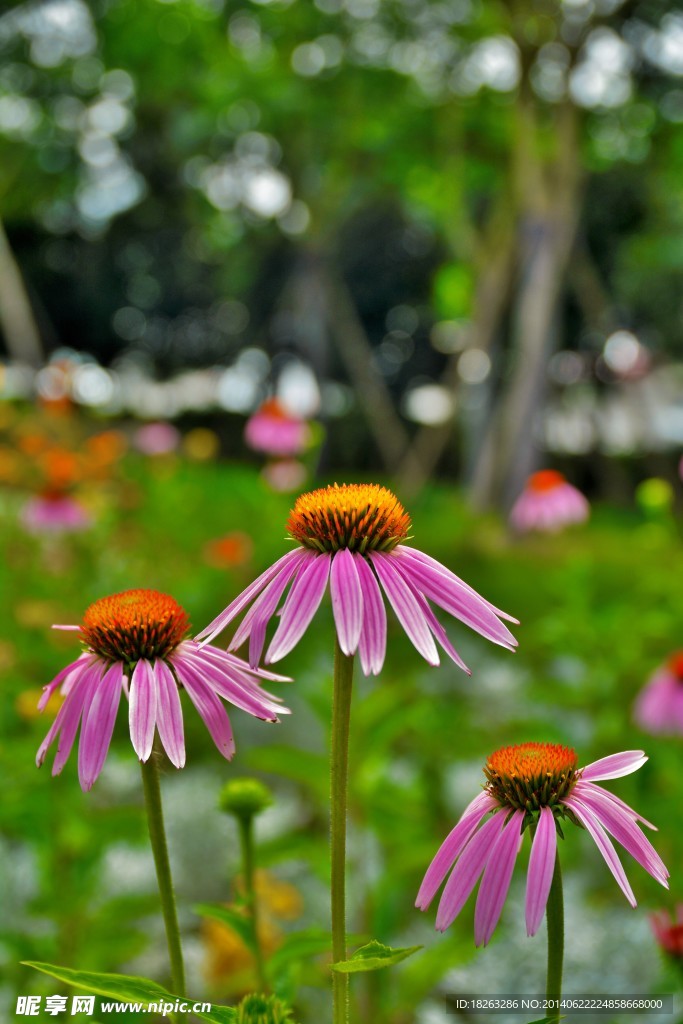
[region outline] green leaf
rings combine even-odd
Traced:
[[[233,908],[217,904],[198,904],[193,907],[195,913],[218,921],[234,930],[251,951],[255,952],[255,943],[252,924],[250,919]]]
[[[403,948],[391,948],[375,940],[372,941],[361,947],[352,955],[350,959],[333,964],[331,969],[343,973],[351,973],[371,971],[391,966],[404,960],[424,947],[418,946]]]
[[[293,961],[302,960],[330,950],[331,941],[329,932],[318,929],[308,929],[289,934],[284,942],[271,956],[268,962],[268,972],[275,977]]]
[[[155,1003],[168,1002],[175,1004],[176,1000],[184,998],[172,994],[153,981],[141,977],[75,970],[45,963],[22,960],[23,964],[76,988],[82,989],[91,994],[102,996],[119,1002],[148,1004]],[[212,1004],[211,1011],[192,1011],[195,1015],[214,1024],[235,1024],[236,1012],[233,1008]],[[185,1001],[191,1004],[200,1001],[186,997]]]

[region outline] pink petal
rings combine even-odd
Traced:
[[[74,661],[61,670],[55,678],[50,683],[43,687],[42,694],[38,704],[38,710],[42,712],[47,704],[55,689],[73,673],[81,670],[87,660],[92,658],[91,654],[84,652]]]
[[[179,678],[205,724],[220,753],[229,761],[234,754],[235,746],[230,721],[222,703],[204,680],[189,667],[186,658],[180,663],[176,663],[176,669]]]
[[[469,841],[460,855],[446,884],[439,905],[436,921],[436,929],[443,932],[459,914],[487,864],[488,857],[505,823],[505,813],[498,813],[485,822]]]
[[[603,789],[592,782],[587,782],[585,779],[581,778],[578,784],[582,793],[587,792],[597,792],[631,815],[635,821],[639,821],[649,829],[655,831],[659,831],[658,827],[639,814],[622,800],[614,794],[608,791]]]
[[[637,904],[634,895],[617,854],[602,825],[593,812],[588,809],[579,801],[574,801],[572,794],[561,802],[570,808],[592,837],[601,853],[606,863],[629,902],[634,908]]]
[[[286,676],[269,671],[261,667],[257,668],[250,667],[240,658],[228,651],[209,645],[200,645],[188,640],[179,645],[178,650],[196,655],[200,655],[202,659],[211,658],[224,669],[235,670],[249,678],[254,677],[258,681],[264,680],[280,682],[292,682],[291,677]],[[281,698],[273,697],[276,701]]]
[[[557,841],[555,821],[552,811],[547,807],[542,806],[532,846],[528,870],[526,896],[526,924],[528,937],[535,935],[543,919],[555,868]]]
[[[439,621],[429,605],[425,597],[411,583],[409,579],[406,579],[406,574],[402,573],[407,583],[411,588],[425,617],[425,619],[433,635],[442,648],[457,665],[470,676],[471,671],[464,662],[451,643],[445,629]]]
[[[36,756],[36,764],[39,768],[43,764],[47,751],[64,726],[65,722],[70,722],[72,715],[77,711],[76,731],[82,710],[84,695],[88,688],[88,680],[93,668],[84,663],[74,681],[69,693],[62,704],[48,732],[40,746]],[[100,674],[103,669],[100,662]],[[61,740],[60,747],[65,746]]]
[[[644,765],[648,759],[643,750],[634,750],[614,754],[595,761],[581,769],[581,778],[587,781],[593,781],[613,779],[625,776],[634,772]]]
[[[356,562],[363,559],[362,555],[354,556],[346,547],[335,553],[332,559],[330,574],[330,590],[334,619],[340,646],[345,655],[354,655],[358,647],[363,623],[363,597]]]
[[[277,699],[259,687],[246,676],[240,678],[235,671],[218,666],[202,658],[186,654],[181,658],[175,654],[172,661],[180,674],[185,664],[198,675],[209,688],[222,696],[235,706],[260,719],[268,721],[277,721],[278,713],[287,714],[290,710],[276,703]]]
[[[363,623],[358,647],[362,671],[367,676],[380,673],[384,663],[386,648],[386,636],[387,632],[386,613],[382,596],[375,574],[364,556],[356,556],[356,566],[362,592],[363,604]]]
[[[151,754],[154,738],[158,697],[155,677],[152,665],[144,658],[137,662],[131,678],[129,693],[129,725],[132,745],[140,761],[145,762]]]
[[[56,630],[65,631],[71,631],[80,632],[82,626],[70,624],[52,624],[51,628]]]
[[[490,939],[499,920],[508,891],[515,863],[522,841],[521,825],[524,819],[524,812],[516,809],[500,834],[488,857],[477,899],[475,911],[475,946],[486,945]]]
[[[294,559],[299,558],[299,549],[295,551],[290,551],[267,569],[229,605],[206,627],[196,636],[196,640],[209,642],[229,624],[250,602],[265,586],[272,579]]]
[[[369,556],[387,596],[401,624],[412,643],[428,663],[435,666],[439,664],[439,656],[423,612],[413,592],[404,579],[401,573],[393,563],[394,556],[373,552]]]
[[[302,561],[309,557],[316,557],[305,551],[298,551],[298,559],[292,559],[267,586],[252,605],[228,646],[233,650],[238,649],[246,639],[250,637],[249,652],[249,663],[256,668],[261,658],[267,626],[275,612],[280,599],[292,577],[297,571]]]
[[[79,746],[78,767],[80,784],[84,791],[91,789],[103,766],[110,744],[122,690],[123,678],[123,665],[119,662],[114,662],[92,689],[90,702],[86,700],[83,712],[83,722]]]
[[[402,544],[395,549],[402,556],[406,556],[444,575],[452,582],[456,584],[489,607],[497,616],[518,625],[519,620],[495,606],[481,595],[473,588],[441,563],[425,553],[408,545]]]
[[[579,782],[572,793],[573,800],[580,800],[582,805],[592,811],[604,827],[634,858],[647,872],[665,887],[668,888],[667,880],[669,872],[649,840],[644,836],[630,814],[595,792],[586,792]]]
[[[54,761],[52,771],[53,776],[60,774],[70,755],[78,729],[81,722],[85,705],[90,696],[91,688],[98,686],[105,667],[101,662],[97,662],[86,671],[72,687],[65,701],[69,703],[69,708],[60,732],[57,750]]]
[[[307,561],[300,570],[290,590],[282,612],[281,620],[266,654],[266,664],[279,660],[294,648],[310,623],[323,597],[328,581],[331,557],[326,554],[319,554]]]
[[[157,727],[161,742],[171,762],[176,768],[181,769],[185,764],[185,752],[183,724],[181,703],[176,680],[167,665],[158,658],[154,663],[153,669],[157,688]]]
[[[455,826],[440,846],[425,875],[416,899],[416,907],[421,910],[426,910],[450,869],[479,825],[484,816],[496,806],[496,801],[486,792],[481,792],[470,803]]]

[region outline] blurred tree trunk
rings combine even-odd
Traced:
[[[517,281],[510,311],[510,352],[512,361],[508,379],[490,418],[472,481],[472,499],[477,506],[500,505],[507,507],[514,499],[535,462],[534,430],[545,391],[547,362],[555,343],[555,329],[581,208],[581,184],[578,124],[579,113],[569,101],[557,109],[555,131],[555,152],[551,160],[542,156],[543,139],[537,123],[536,105],[528,90],[522,90],[519,98],[515,173],[517,205],[516,251]]]
[[[43,360],[43,350],[39,332],[20,270],[12,251],[1,221],[0,222],[0,326],[9,355],[17,361],[36,367],[40,366]]]

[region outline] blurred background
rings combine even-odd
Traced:
[[[569,893],[568,991],[670,991],[681,983],[652,936],[647,913],[682,899],[681,736],[650,736],[633,719],[632,706],[646,679],[682,645],[680,463],[683,441],[683,6],[657,0],[142,0],[4,0],[0,10],[0,587],[4,798],[0,866],[2,995],[53,991],[17,964],[21,958],[164,977],[165,963],[135,762],[123,720],[102,778],[84,798],[71,762],[56,781],[33,767],[34,753],[48,726],[34,711],[40,689],[74,653],[69,635],[49,633],[51,622],[77,622],[91,600],[133,586],[153,586],[177,596],[199,629],[284,548],[284,522],[296,492],[333,480],[373,479],[393,486],[413,516],[416,542],[521,621],[519,655],[500,654],[460,629],[451,633],[476,673],[470,682],[451,665],[428,671],[396,629],[383,677],[356,687],[352,850],[356,932],[397,945],[426,944],[420,957],[354,985],[364,1019],[390,1024],[444,1024],[458,991],[515,991],[522,970],[532,989],[543,986],[544,942],[523,937],[522,873],[494,944],[476,958],[467,916],[442,938],[411,906],[424,868],[478,785],[485,755],[502,744],[545,738],[576,745],[581,764],[618,749],[646,746],[651,763],[617,790],[662,828],[656,842],[674,877],[672,898],[629,864],[643,909],[629,910],[596,852],[575,829],[565,846]],[[293,718],[273,729],[234,715],[239,754],[226,767],[188,714],[189,767],[164,782],[193,989],[232,1002],[253,983],[249,954],[236,935],[201,922],[192,903],[234,898],[237,830],[214,810],[221,781],[255,771],[277,790],[260,832],[264,887],[275,909],[269,926],[297,1021],[325,1020],[326,752],[332,629],[330,612],[287,661]],[[551,466],[564,472],[594,505],[590,523],[556,535],[512,536],[504,519],[531,471]]]

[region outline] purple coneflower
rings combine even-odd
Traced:
[[[186,638],[190,624],[185,610],[171,597],[153,590],[136,589],[100,599],[86,610],[81,626],[54,627],[78,631],[84,647],[83,653],[63,670],[45,688],[38,707],[42,710],[58,686],[65,699],[36,757],[40,767],[52,742],[60,736],[52,774],[60,773],[69,756],[80,724],[81,731],[78,755],[78,774],[84,792],[90,789],[100,773],[108,751],[122,691],[128,695],[130,734],[133,747],[141,762],[149,760],[156,732],[171,762],[179,769],[186,763],[180,689],[184,689],[203,720],[220,752],[230,760],[235,748],[229,719],[219,697],[260,719],[277,722],[277,714],[289,712],[279,704],[280,699],[260,689],[260,679],[280,680],[284,677],[255,671],[235,656],[212,646],[201,647]]]
[[[374,484],[333,485],[298,497],[287,524],[288,535],[300,545],[274,563],[197,636],[197,640],[210,641],[251,604],[228,649],[235,650],[249,638],[249,662],[254,667],[261,659],[267,627],[288,587],[278,626],[265,655],[265,663],[277,662],[292,650],[305,633],[329,584],[339,645],[345,655],[359,654],[364,675],[380,673],[385,657],[387,627],[384,596],[416,649],[432,665],[439,665],[438,644],[458,666],[468,671],[429,604],[433,602],[496,644],[513,650],[517,642],[501,619],[518,621],[496,608],[444,566],[421,551],[406,544],[411,523],[401,504],[388,489]]]
[[[27,532],[35,534],[54,534],[79,532],[89,529],[92,525],[92,519],[86,508],[75,498],[63,493],[46,491],[44,494],[36,496],[28,500],[21,510],[20,515],[21,524]]]
[[[665,663],[656,670],[639,695],[634,706],[634,717],[639,726],[645,731],[654,734],[683,735],[683,650],[670,656]]]
[[[310,430],[306,421],[289,413],[277,398],[270,398],[263,402],[247,421],[244,434],[246,443],[254,450],[273,456],[290,457],[300,454],[308,445],[310,438]]]
[[[569,525],[586,521],[590,513],[589,503],[579,490],[569,483],[561,473],[555,470],[542,470],[530,475],[523,491],[516,501],[510,513],[510,525],[518,532],[540,531],[549,532],[556,532]]]
[[[668,870],[637,824],[655,828],[616,796],[595,783],[600,780],[615,779],[638,770],[647,759],[642,751],[628,751],[611,755],[579,769],[575,751],[562,745],[530,743],[500,749],[489,758],[483,772],[488,780],[485,790],[474,798],[440,848],[427,871],[415,905],[425,911],[449,871],[453,868],[442,894],[435,927],[442,932],[455,920],[481,876],[475,912],[475,944],[481,945],[489,942],[502,912],[515,863],[527,826],[534,827],[526,890],[526,924],[528,936],[534,935],[541,924],[553,881],[557,852],[557,836],[562,818],[582,826],[590,834],[628,901],[635,907],[636,900],[608,833],[614,837],[654,879],[667,888]]]

